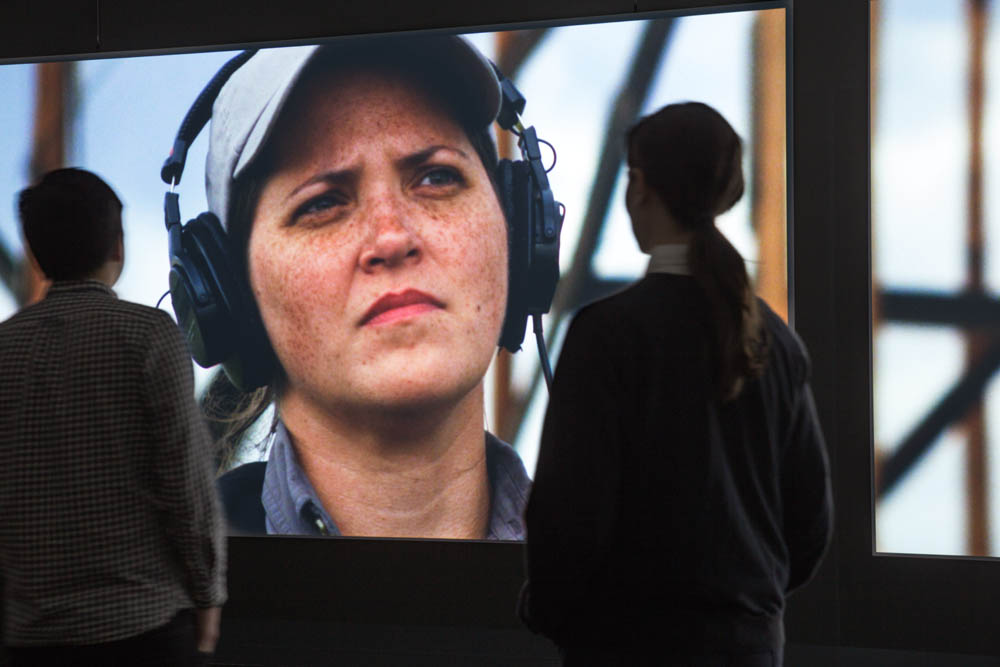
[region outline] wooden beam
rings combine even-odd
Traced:
[[[968,208],[967,229],[967,290],[973,294],[983,294],[983,259],[984,249],[983,226],[983,165],[982,134],[985,78],[984,71],[985,36],[987,21],[987,0],[967,0],[969,40],[968,104],[969,154],[967,204]],[[990,555],[988,505],[988,468],[986,426],[983,405],[983,397],[981,393],[963,424],[968,439],[966,460],[967,538],[967,555]],[[968,331],[966,335],[966,369],[970,370],[981,364],[989,342],[986,333],[979,331]]]
[[[46,172],[65,166],[68,122],[67,115],[75,66],[72,62],[51,62],[36,65],[36,89],[32,149],[29,167],[31,182],[36,182]],[[30,256],[30,250],[25,246],[25,259],[21,267],[21,292],[18,296],[19,304],[23,306],[37,301],[42,298],[47,287],[47,282]]]
[[[784,319],[788,320],[786,196],[786,153],[785,10],[758,11],[753,33],[752,122],[753,133],[752,188],[752,223],[758,239],[758,270],[756,278],[757,293]]]

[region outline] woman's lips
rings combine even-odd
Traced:
[[[384,324],[414,316],[427,311],[443,308],[443,304],[437,299],[432,296],[415,289],[407,289],[400,292],[390,292],[383,295],[370,306],[361,319],[359,326]]]

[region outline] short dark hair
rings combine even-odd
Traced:
[[[91,172],[74,168],[65,168],[47,172],[37,184],[20,191],[18,198],[18,206],[24,239],[46,277],[55,280],[81,279],[93,273],[111,257],[115,244],[122,234],[121,214],[122,203],[107,183]]]

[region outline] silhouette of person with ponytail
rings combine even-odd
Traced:
[[[565,665],[781,666],[785,596],[812,577],[832,536],[832,505],[827,456],[809,385],[809,360],[802,342],[763,301],[755,297],[741,257],[714,225],[715,217],[732,207],[744,193],[741,141],[725,118],[704,103],[671,104],[639,121],[626,135],[629,175],[626,204],[640,249],[651,256],[646,277],[622,292],[583,308],[574,318],[563,345],[547,411],[534,484],[526,510],[528,576],[518,610],[528,627],[549,637],[560,647]]]

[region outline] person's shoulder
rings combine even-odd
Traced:
[[[643,327],[656,326],[665,319],[670,319],[674,326],[682,326],[692,318],[678,318],[679,314],[692,312],[699,297],[696,285],[689,276],[670,274],[650,274],[611,295],[590,303],[579,310],[573,320],[576,330],[625,331]]]
[[[144,332],[153,329],[164,331],[177,328],[172,318],[162,310],[141,304],[125,300],[99,292],[84,292],[71,300],[63,298],[58,300],[46,298],[24,307],[5,321],[0,322],[0,331],[12,330],[21,325],[26,325],[39,320],[54,317],[71,322],[79,322],[84,326],[93,326],[84,322],[99,321],[103,328],[114,330],[118,329],[126,331],[132,330]]]
[[[759,306],[764,326],[768,334],[769,352],[772,362],[776,361],[788,369],[792,377],[798,382],[805,382],[809,378],[811,363],[806,346],[800,338],[770,306],[762,299],[758,299]]]
[[[76,300],[78,305],[82,307],[87,317],[97,317],[104,325],[124,331],[143,332],[156,331],[165,332],[178,329],[176,325],[168,313],[161,309],[100,293],[92,293]],[[60,309],[65,309],[66,305],[60,304]]]
[[[146,346],[151,345],[155,348],[168,347],[181,349],[185,344],[180,330],[173,318],[164,310],[126,300],[116,299],[113,307],[116,311],[117,317],[113,318],[117,321],[124,334],[130,337],[133,342]]]
[[[678,277],[665,274],[657,274],[653,276],[645,276],[608,295],[594,301],[581,308],[580,312],[587,311],[593,311],[603,313],[615,313],[639,303],[645,302],[653,299],[660,300],[665,286],[674,285]],[[662,277],[666,280],[658,280]],[[680,277],[682,282],[684,277]]]
[[[122,299],[117,299],[110,302],[118,310],[124,315],[137,321],[145,323],[152,327],[164,328],[168,326],[176,328],[175,322],[167,312],[161,309]]]
[[[623,316],[627,316],[634,308],[637,302],[641,302],[646,298],[640,281],[627,286],[612,294],[593,301],[583,306],[574,314],[572,327],[577,331],[588,330],[605,331],[611,323],[619,322]]]
[[[609,350],[613,348],[616,341],[621,341],[624,336],[635,329],[634,323],[643,309],[640,304],[643,300],[641,287],[636,282],[615,293],[590,302],[581,307],[573,314],[559,355],[562,360],[564,349],[573,349],[589,357],[588,350],[595,349]]]
[[[28,310],[32,306],[28,306],[19,310],[6,319],[1,321],[0,322],[0,334],[2,334],[14,330],[25,317]]]
[[[220,476],[216,483],[225,516],[232,531],[242,534],[266,534],[265,513],[261,498],[267,464],[264,460],[238,466]]]
[[[8,332],[16,330],[23,326],[30,326],[32,322],[42,319],[51,317],[58,306],[51,301],[43,298],[37,301],[23,305],[7,319],[0,322],[0,332]]]

